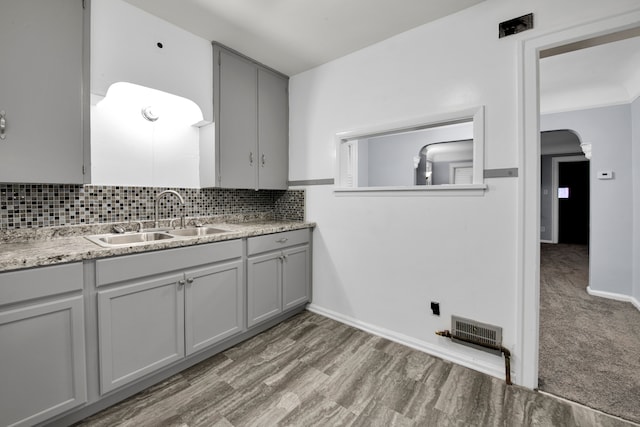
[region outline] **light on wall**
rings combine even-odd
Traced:
[[[141,109],[141,113],[143,117],[147,120],[151,122],[155,122],[159,119],[159,115],[158,115],[156,110],[151,106],[148,106]]]
[[[126,82],[117,82],[110,86],[105,97],[94,96],[91,101],[103,112],[109,110],[111,114],[119,116],[121,125],[124,125],[123,118],[128,117],[132,124],[145,122],[140,121],[140,115],[149,122],[156,122],[162,116],[165,120],[168,116],[175,126],[200,126],[203,122],[203,114],[199,107],[191,100],[158,90]]]
[[[585,143],[581,143],[580,146],[586,158],[590,160],[591,159],[592,151],[592,146],[589,142],[589,144]]]

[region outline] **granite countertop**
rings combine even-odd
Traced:
[[[3,232],[0,236],[0,272],[42,266],[145,252],[249,237],[267,234],[315,227],[315,223],[307,222],[260,220],[241,222],[234,222],[217,219],[202,220],[205,226],[228,230],[223,233],[194,237],[154,241],[146,244],[124,245],[116,247],[102,247],[83,236],[109,233],[114,224],[103,224],[91,226],[73,226]],[[145,223],[145,228],[153,224]],[[129,229],[128,224],[120,224]]]

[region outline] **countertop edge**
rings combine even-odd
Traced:
[[[208,224],[229,231],[222,233],[205,236],[157,241],[142,245],[136,245],[107,248],[98,245],[81,236],[62,237],[48,240],[7,243],[0,244],[0,272],[4,272],[67,263],[162,250],[217,242],[309,228],[315,228],[316,224],[312,222],[294,222],[267,221],[256,223],[230,223]]]

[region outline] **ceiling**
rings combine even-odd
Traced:
[[[416,27],[482,2],[484,0],[404,0],[400,3],[387,0],[157,0],[125,0],[127,2],[208,40],[220,42],[262,63],[288,75],[294,75]]]
[[[484,0],[402,0],[402,5],[386,0],[124,0],[134,5],[208,40],[217,41],[288,75],[297,74],[408,30],[477,4]],[[628,103],[640,95],[640,36],[616,41],[602,40],[593,47],[578,46],[565,48],[569,52],[543,58],[540,62],[540,81],[541,113],[548,113]]]
[[[547,57],[540,60],[540,109],[542,113],[549,113],[629,103],[640,95],[640,37],[634,37]]]

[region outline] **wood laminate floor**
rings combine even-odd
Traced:
[[[507,386],[503,381],[442,360],[307,311],[241,344],[211,358],[78,424],[82,426],[214,426],[218,427],[241,426],[495,426],[626,426],[631,424],[585,408],[516,386]]]

